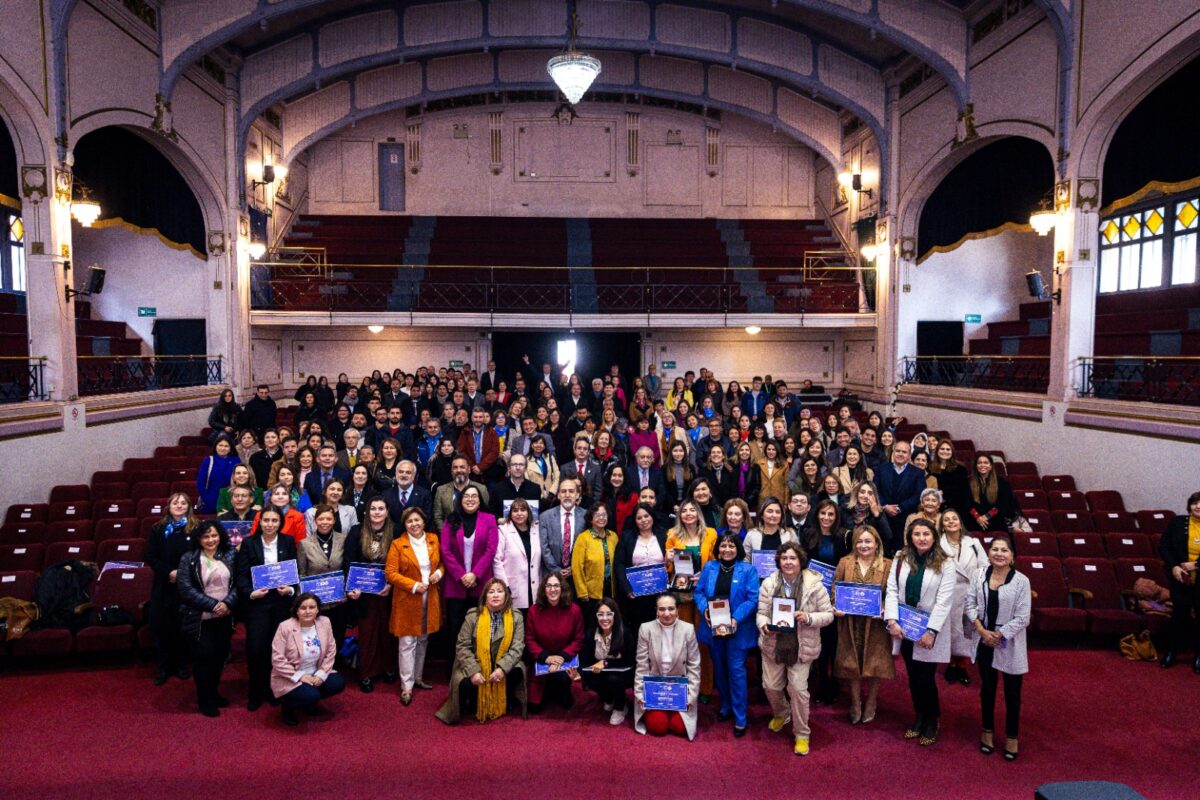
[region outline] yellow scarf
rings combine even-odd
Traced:
[[[476,719],[481,722],[498,718],[504,714],[507,706],[506,681],[492,682],[489,678],[496,668],[492,658],[491,637],[491,611],[485,607],[479,614],[475,631],[476,653],[480,666],[480,671],[486,682],[478,688],[478,697]],[[511,645],[513,637],[513,618],[511,609],[504,612],[503,619],[503,633],[498,654],[506,653]]]

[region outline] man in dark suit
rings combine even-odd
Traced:
[[[496,390],[500,381],[505,380],[504,376],[497,371],[494,359],[487,362],[487,370],[480,375],[479,382],[479,389],[486,393],[489,389]]]
[[[382,397],[382,405],[389,409],[395,407],[400,408],[402,412],[402,419],[406,421],[413,419],[414,415],[414,408],[410,395],[402,390],[401,380],[393,378],[390,382],[390,388]]]
[[[762,414],[768,398],[767,394],[763,389],[763,380],[761,376],[754,376],[752,380],[752,388],[743,395],[741,405],[744,413],[754,419],[759,418]]]
[[[472,479],[485,484],[493,475],[493,468],[499,458],[499,439],[493,427],[488,425],[488,413],[481,407],[472,409],[470,427],[459,433],[457,440],[457,450],[468,458]]]
[[[374,429],[371,444],[378,454],[382,442],[387,438],[394,439],[400,444],[400,457],[415,461],[417,455],[416,448],[411,430],[404,420],[402,409],[397,406],[387,408],[387,420],[384,426]]]
[[[468,378],[466,388],[463,398],[463,405],[468,408],[474,408],[485,407],[486,402],[484,393],[479,389],[478,382],[473,378]]]
[[[270,397],[269,388],[265,383],[257,386],[255,396],[246,403],[242,410],[240,427],[252,429],[261,442],[265,430],[276,427],[277,409],[275,401]]]
[[[908,442],[898,441],[893,446],[891,463],[879,466],[875,473],[875,481],[883,510],[891,520],[897,520],[897,530],[901,529],[908,516],[918,509],[921,493],[926,487],[924,471],[910,463],[911,447]]]
[[[602,470],[598,461],[590,455],[590,447],[588,441],[585,437],[575,438],[573,445],[573,457],[561,466],[560,473],[562,478],[574,478],[579,480],[581,485],[581,496],[580,501],[585,504],[589,504],[599,499],[601,495],[601,476]]]
[[[416,465],[410,460],[404,459],[396,465],[396,483],[384,492],[383,496],[394,524],[400,523],[402,513],[409,507],[419,507],[425,516],[427,529],[433,530],[433,498],[430,490],[415,483]]]
[[[627,480],[632,480],[637,491],[647,488],[654,489],[656,498],[664,497],[665,492],[665,485],[661,469],[652,465],[654,457],[651,447],[643,446],[638,448],[634,457],[635,463],[626,469]]]
[[[560,573],[565,577],[570,575],[571,553],[576,542],[586,527],[585,514],[578,504],[579,497],[577,480],[564,478],[560,482],[558,493],[559,505],[539,514],[539,526],[541,541],[543,574]]]
[[[253,587],[252,568],[270,563],[279,563],[297,559],[297,547],[292,536],[278,533],[268,545],[265,534],[244,537],[238,550],[235,562],[234,577],[240,599],[238,605],[239,615],[245,622],[247,667],[249,675],[248,710],[254,711],[273,697],[269,684],[271,669],[270,657],[273,637],[279,624],[289,616],[292,597],[299,588],[292,586],[256,592]]]
[[[504,503],[518,498],[522,498],[536,505],[540,504],[541,492],[537,484],[525,478],[527,463],[526,456],[518,452],[509,455],[507,477],[493,484],[489,489],[491,497],[491,512],[498,518],[505,516]]]
[[[590,402],[584,398],[582,387],[579,383],[571,385],[568,395],[561,401],[560,410],[563,419],[567,419],[574,416],[579,407],[590,408]]]
[[[337,451],[333,444],[326,444],[321,447],[317,455],[317,462],[306,478],[304,484],[304,488],[313,506],[323,502],[323,493],[325,485],[331,480],[336,479],[348,484],[350,477],[349,473],[337,466]]]

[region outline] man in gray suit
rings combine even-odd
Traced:
[[[470,463],[466,456],[461,454],[455,456],[451,463],[451,470],[452,482],[438,487],[434,496],[433,511],[433,523],[436,532],[440,537],[445,519],[452,512],[457,499],[468,486],[474,486],[479,490],[481,501],[481,508],[487,508],[489,503],[489,493],[483,484],[469,480]]]
[[[601,491],[602,470],[598,461],[590,455],[590,446],[587,435],[576,437],[573,444],[573,458],[561,466],[560,474],[564,478],[570,477],[580,480],[582,496],[579,502],[588,503],[600,499]]]
[[[528,456],[530,443],[535,435],[537,435],[536,420],[532,417],[524,417],[521,421],[521,432],[509,435],[506,441],[506,447],[503,457],[506,462],[512,453],[517,453]],[[545,434],[544,439],[547,445],[547,452],[550,457],[555,457],[555,450],[552,438]]]
[[[586,527],[584,510],[578,506],[579,492],[577,480],[563,477],[560,482],[557,497],[560,504],[540,514],[539,519],[539,527],[541,539],[543,574],[560,573],[565,577],[570,576],[571,552],[575,543]],[[568,540],[570,544],[564,551],[564,545]],[[568,530],[565,520],[570,522]]]

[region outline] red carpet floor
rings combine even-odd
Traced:
[[[1200,728],[1197,724],[1200,678],[1185,664],[1164,672],[1153,664],[1125,662],[1116,652],[1039,650],[1031,654],[1032,672],[1026,683],[1020,761],[1012,763],[978,754],[978,681],[970,687],[942,687],[943,727],[938,745],[926,749],[900,738],[911,711],[902,675],[882,688],[878,719],[868,727],[848,725],[843,707],[813,709],[813,752],[804,760],[790,754],[790,732],[769,734],[766,707],[752,707],[751,733],[737,741],[729,724],[717,723],[714,707],[703,712],[696,742],[638,736],[629,725],[613,729],[591,695],[569,712],[553,711],[526,721],[511,716],[483,726],[472,721],[451,729],[432,717],[447,692],[443,683],[417,695],[410,708],[400,706],[394,687],[380,685],[372,695],[360,694],[356,684],[326,703],[326,712],[291,729],[281,725],[278,709],[244,710],[245,672],[240,659],[226,670],[223,690],[235,703],[216,720],[196,712],[192,684],[173,679],[163,688],[152,687],[150,665],[72,666],[44,670],[10,669],[0,676],[0,740],[4,757],[0,793],[2,798],[228,797],[476,798],[688,798],[692,800],[793,797],[868,798],[1031,798],[1038,784],[1063,780],[1110,780],[1127,783],[1149,798],[1200,798]],[[432,663],[429,675],[441,675],[442,664]]]

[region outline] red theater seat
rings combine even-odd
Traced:
[[[1058,535],[1059,548],[1063,558],[1078,557],[1106,558],[1107,554],[1103,538],[1099,534],[1082,532],[1062,533]]]
[[[29,544],[44,544],[47,534],[47,527],[45,523],[10,523],[0,526],[0,544],[22,545]]]
[[[96,483],[92,489],[92,498],[94,505],[99,505],[109,501],[116,501],[130,499],[130,488],[128,484],[123,481],[119,483]]]
[[[43,561],[43,569],[64,561],[74,560],[79,561],[95,561],[96,545],[94,541],[79,541],[77,542],[56,542],[47,545]]]
[[[1038,469],[1036,463],[1025,461],[1006,461],[1006,468],[1010,478],[1016,475],[1029,475],[1038,476]]]
[[[1049,504],[1045,493],[1038,488],[1017,490],[1014,486],[1014,495],[1018,504],[1022,508],[1043,509],[1048,508]]]
[[[1041,493],[1041,479],[1035,474],[1009,474],[1008,478],[1010,486],[1013,490],[1035,490]]]
[[[115,539],[139,538],[139,520],[131,517],[113,517],[100,520],[95,523],[95,533],[93,538],[98,544]]]
[[[1089,630],[1094,633],[1110,635],[1123,635],[1141,630],[1142,623],[1138,614],[1125,608],[1111,562],[1102,558],[1066,558],[1063,563],[1072,595],[1080,598],[1089,618]]]
[[[64,502],[51,504],[48,517],[48,522],[67,521],[74,521],[92,518],[92,504],[88,501],[68,501]]]
[[[1136,513],[1139,531],[1149,534],[1162,534],[1171,520],[1176,514],[1172,511],[1164,509],[1155,509],[1151,510],[1141,510]]]
[[[171,483],[163,481],[151,481],[134,484],[131,493],[131,498],[136,504],[146,498],[160,498],[169,497]]]
[[[96,563],[102,566],[107,563],[114,561],[129,562],[140,562],[144,560],[145,541],[139,538],[132,539],[112,539],[99,543],[97,547]]]
[[[126,518],[135,516],[136,506],[132,500],[125,499],[121,500],[93,502],[93,518],[97,521],[108,518]]]
[[[1035,630],[1046,632],[1084,632],[1087,628],[1087,613],[1081,609],[1071,608],[1067,586],[1064,580],[1061,562],[1056,558],[1036,556],[1031,557],[1017,556],[1017,568],[1029,578],[1034,596],[1032,601]]]
[[[105,626],[94,625],[83,628],[75,635],[76,652],[104,652],[129,649],[136,643],[134,632],[144,619],[145,607],[149,600],[153,579],[152,571],[148,568],[118,568],[104,571],[94,585],[92,601],[96,609],[117,605],[131,616],[132,623]]]
[[[13,504],[8,507],[4,521],[5,524],[15,523],[23,524],[48,521],[49,504]]]
[[[1145,534],[1129,532],[1114,532],[1105,534],[1105,543],[1108,556],[1113,559],[1153,557],[1154,553],[1149,538]]]
[[[16,545],[0,545],[0,571],[6,572],[23,571],[41,572],[46,545],[38,543]]]
[[[1076,491],[1076,483],[1072,475],[1047,475],[1042,477],[1043,488],[1047,493],[1067,491]]]
[[[46,539],[47,543],[75,541],[86,541],[94,539],[94,524],[91,519],[49,523]]]
[[[1052,511],[1051,516],[1055,530],[1059,533],[1084,532],[1090,532],[1094,530],[1092,519],[1090,514],[1080,511]]]
[[[1047,491],[1050,511],[1078,511],[1087,512],[1088,508],[1086,498],[1082,493],[1075,491],[1063,490]]]
[[[11,597],[28,602],[32,600],[37,577],[37,572],[27,571],[0,572],[0,597]]]
[[[1131,531],[1137,528],[1136,518],[1132,513],[1121,511],[1097,511],[1092,513],[1093,525],[1098,532],[1105,533],[1116,531]]]
[[[1103,511],[1124,512],[1125,508],[1121,494],[1116,491],[1107,490],[1103,491],[1091,491],[1085,493],[1090,509],[1095,512]]]
[[[1030,533],[1019,533],[1015,534],[1014,546],[1017,554],[1031,557],[1036,556],[1058,558],[1060,554],[1057,537],[1053,534],[1045,534],[1036,532]]]
[[[85,484],[74,484],[72,485],[58,485],[52,488],[49,499],[50,503],[78,500],[91,500],[91,488]]]

